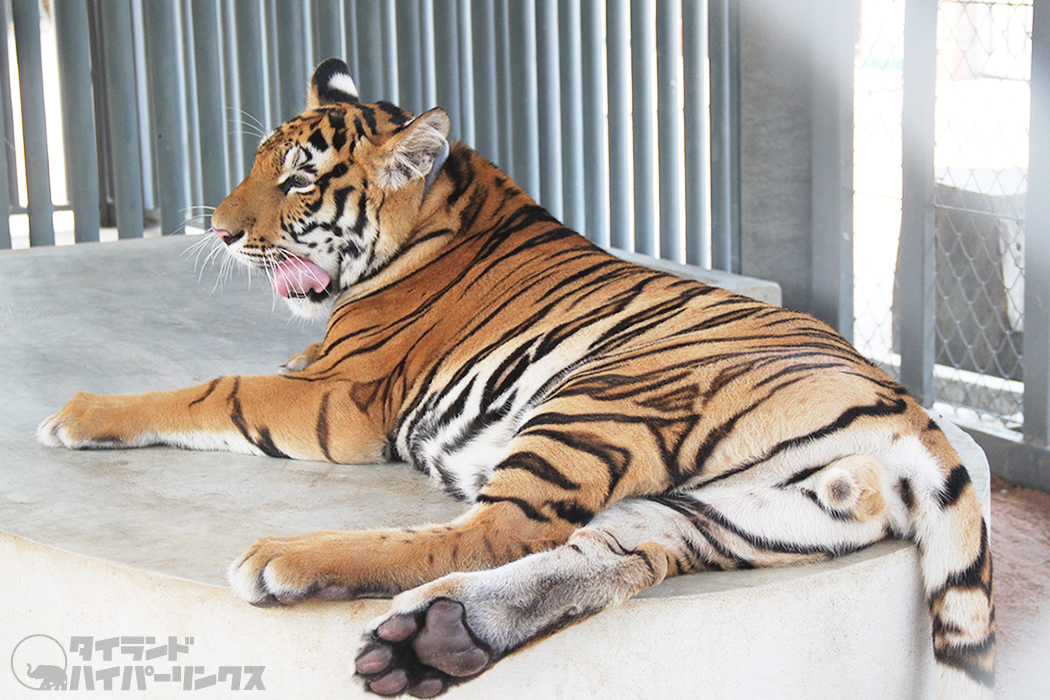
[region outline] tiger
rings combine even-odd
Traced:
[[[462,142],[449,142],[450,120],[439,106],[416,116],[388,102],[362,103],[345,62],[329,58],[310,77],[306,110],[264,137],[248,175],[211,214],[213,244],[250,268],[263,271],[296,315],[327,319],[324,337],[268,376],[224,376],[194,387],[134,395],[78,394],[37,429],[41,443],[72,448],[127,448],[156,444],[347,464],[407,461],[465,504],[465,513],[449,523],[351,532],[333,531],[259,539],[228,567],[234,594],[258,607],[365,597],[393,597],[389,611],[369,625],[354,664],[355,677],[373,694],[431,697],[483,673],[510,653],[672,577],[705,571],[771,567],[829,560],[894,536],[916,542],[942,699],[992,695],[995,634],[989,533],[976,487],[941,426],[903,389],[830,327],[813,317],[625,261],[568,229],[490,162]]]

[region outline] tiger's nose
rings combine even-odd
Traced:
[[[214,232],[225,245],[230,245],[244,236],[244,230],[235,233],[222,229],[213,229]]]

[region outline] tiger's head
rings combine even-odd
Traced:
[[[333,300],[352,285],[375,274],[407,244],[427,192],[438,174],[448,152],[449,117],[438,107],[417,117],[389,103],[361,104],[345,63],[331,58],[317,67],[310,81],[307,111],[270,132],[259,147],[249,176],[213,211],[212,230],[236,260],[267,273],[277,293],[284,297],[295,314],[308,317],[326,316]]]

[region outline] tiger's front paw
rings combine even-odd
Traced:
[[[384,591],[363,591],[347,580],[352,557],[347,550],[346,533],[330,533],[320,532],[290,537],[267,537],[258,541],[228,568],[228,578],[231,588],[237,596],[256,606],[293,605],[314,597],[324,600],[346,600],[366,592],[376,596]]]
[[[322,342],[317,342],[312,344],[302,352],[297,354],[291,358],[278,369],[281,374],[288,374],[305,370],[308,367],[320,357],[322,350]]]
[[[126,397],[118,395],[98,395],[86,393],[78,393],[58,412],[43,421],[37,429],[37,438],[44,445],[77,449],[100,448],[119,448],[144,445],[152,442],[151,437],[135,429],[134,425],[139,417]]]
[[[390,696],[405,693],[417,697],[431,697],[441,694],[452,685],[480,674],[494,663],[495,656],[490,648],[476,636],[467,623],[464,604],[447,598],[438,598],[414,613],[392,614],[375,626],[355,661],[355,672],[363,679],[367,689],[379,695]]]

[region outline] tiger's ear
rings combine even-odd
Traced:
[[[329,58],[316,67],[309,85],[308,109],[314,109],[323,106],[341,103],[355,103],[359,101],[357,88],[349,73],[347,65],[342,61],[336,58]]]
[[[378,167],[376,175],[378,183],[384,188],[394,190],[399,189],[416,178],[427,178],[435,168],[435,161],[442,153],[447,154],[447,137],[450,125],[446,112],[440,108],[434,108],[416,118],[388,139],[382,146],[377,158]]]

